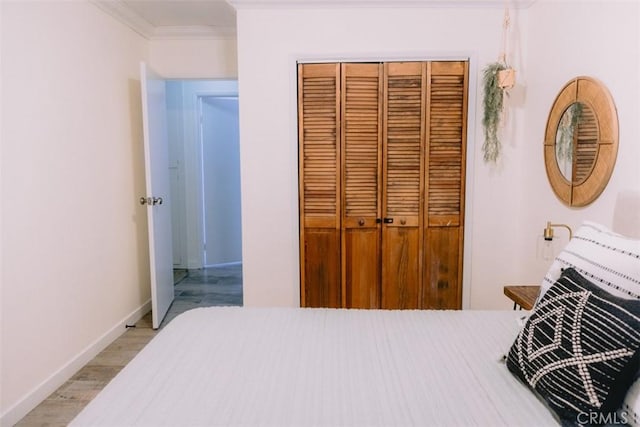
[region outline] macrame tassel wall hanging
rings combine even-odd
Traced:
[[[508,1],[506,1],[504,12],[502,42],[502,49],[497,62],[491,63],[487,65],[483,72],[483,81],[484,95],[483,102],[484,112],[483,116],[484,138],[484,142],[482,147],[485,162],[496,162],[500,154],[501,148],[501,144],[498,135],[500,124],[504,117],[503,103],[505,93],[515,85],[516,74],[514,69],[510,66],[507,57],[507,45],[510,23],[510,18]]]

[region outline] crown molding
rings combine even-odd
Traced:
[[[160,26],[156,27],[146,20],[120,0],[88,0],[94,5],[117,20],[124,24],[148,40],[194,39],[231,39],[236,37],[236,32],[235,27],[192,26]]]
[[[260,8],[264,9],[273,8],[352,8],[356,7],[369,8],[375,7],[380,8],[491,8],[505,8],[505,0],[225,0],[236,9],[253,9]],[[538,0],[508,0],[509,7],[517,9],[524,9],[529,7]]]
[[[153,34],[149,38],[153,40],[182,39],[234,39],[236,36],[236,27],[197,26],[160,26],[155,28]]]
[[[148,39],[153,35],[154,30],[154,26],[135,12],[120,0],[90,0],[90,2],[111,16],[132,29],[144,37]]]

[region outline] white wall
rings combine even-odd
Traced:
[[[4,107],[4,102],[0,101],[0,232],[2,233],[4,221],[4,194],[2,182],[2,178],[5,174],[2,172],[3,158],[3,130],[4,115],[3,111]],[[3,93],[4,79],[2,78],[4,68],[2,50],[4,35],[3,26],[4,8],[0,3],[0,97]],[[0,382],[2,379],[2,374],[4,363],[4,357],[2,350],[4,347],[4,317],[0,312]],[[4,306],[4,276],[0,273],[0,311]],[[4,245],[0,233],[0,271],[4,271]],[[2,423],[2,416],[4,409],[2,395],[2,389],[0,386],[0,426]]]
[[[244,295],[246,305],[274,305],[297,306],[299,302],[299,282],[296,82],[295,61],[299,59],[427,59],[471,57],[470,101],[470,123],[480,124],[478,90],[480,67],[497,59],[500,50],[503,13],[501,9],[485,8],[452,9],[448,8],[409,8],[309,9],[267,10],[238,9],[238,24],[242,179]],[[499,229],[502,235],[518,234],[519,225],[511,219],[518,214],[520,193],[514,183],[520,181],[521,169],[515,160],[517,145],[509,142],[505,148],[505,163],[496,168],[485,166],[481,160],[482,129],[477,125],[469,132],[468,197],[470,209],[480,197],[500,202],[501,209],[483,217],[468,209],[467,229]],[[465,259],[465,292],[469,294],[470,277],[491,269],[493,265],[478,266],[479,270],[474,269],[474,258]],[[514,11],[512,17],[515,37],[520,37],[521,13]],[[506,274],[515,274],[516,264],[502,262],[499,268]],[[507,257],[512,253],[508,247],[499,247],[492,251],[498,257]],[[510,201],[502,203],[506,188],[513,195]],[[515,121],[521,120],[517,107],[510,117]],[[471,249],[474,242],[467,232],[466,248]],[[516,136],[523,131],[521,126],[515,128]],[[513,61],[522,61],[519,51]]]
[[[147,41],[88,2],[0,2],[2,13],[2,212],[2,346],[0,424],[11,425],[71,375],[104,345],[124,331],[124,323],[141,315],[150,296],[149,281],[146,212],[136,201],[144,192],[144,178],[139,75],[139,61],[147,57]]]
[[[139,76],[139,60],[144,60],[166,77],[187,78],[236,78],[236,41],[232,39],[164,40],[148,41],[86,0],[73,2],[61,1],[0,2],[0,32],[2,67],[1,85],[2,187],[2,271],[0,333],[0,425],[12,425],[124,330],[124,326],[149,310],[149,281],[146,212],[136,201],[144,192],[144,175]]]
[[[525,137],[518,153],[523,172],[520,187],[524,195],[520,224],[525,232],[519,239],[520,272],[508,280],[538,282],[550,263],[536,261],[533,254],[542,229],[548,220],[570,224],[574,230],[586,219],[600,222],[608,226],[612,226],[613,208],[618,192],[627,189],[640,189],[640,1],[538,1],[528,11],[529,35],[527,45],[527,86],[526,109],[527,119]],[[547,117],[556,95],[570,79],[580,75],[596,77],[607,86],[616,104],[620,129],[619,148],[615,168],[607,187],[596,201],[584,208],[568,208],[557,199],[546,178],[542,148]],[[478,300],[479,304],[490,305],[489,296],[499,290],[483,277],[478,277],[478,288],[492,290]],[[566,236],[560,229],[556,235]],[[556,251],[562,247],[558,243]]]
[[[204,79],[225,78],[229,79],[237,77],[237,51],[235,38],[223,39],[171,40],[150,40],[150,63],[156,71],[166,78],[187,79]]]
[[[202,152],[203,184],[205,255],[205,266],[242,262],[241,235],[241,199],[239,146],[238,97],[204,97],[201,104],[202,112]]]
[[[546,220],[568,222],[575,226],[584,218],[611,222],[613,201],[617,191],[626,187],[638,188],[638,126],[638,2],[556,2],[538,1],[530,8],[511,12],[511,61],[518,70],[518,86],[511,91],[503,138],[503,156],[496,166],[482,162],[481,91],[481,68],[496,60],[500,51],[503,10],[499,4],[497,8],[336,8],[310,9],[305,7],[264,9],[241,8],[237,11],[240,100],[243,226],[244,304],[295,306],[299,305],[299,275],[296,104],[296,60],[396,59],[438,58],[446,55],[471,57],[469,150],[464,285],[464,304],[476,309],[509,308],[511,304],[501,291],[506,283],[539,283],[549,262],[538,257],[537,249]],[[590,207],[570,210],[556,200],[547,182],[542,155],[542,140],[548,111],[558,90],[571,76],[588,73],[602,79],[611,89],[620,111],[621,145],[617,168],[604,195]]]

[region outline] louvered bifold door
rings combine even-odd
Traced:
[[[342,67],[342,147],[343,185],[342,250],[343,296],[344,306],[351,308],[378,308],[380,303],[380,197],[382,120],[382,64],[370,64],[364,63],[354,64],[344,63]]]
[[[427,120],[428,126],[426,146],[426,198],[425,221],[427,225],[424,237],[424,274],[422,300],[421,308],[454,309],[461,309],[462,270],[464,215],[465,170],[466,148],[468,62],[433,62],[429,64],[428,81]]]
[[[382,308],[397,309],[419,308],[419,302],[422,256],[421,258],[422,224],[421,210],[424,180],[422,179],[424,168],[423,162],[426,71],[426,63],[408,62],[406,63],[385,63],[384,68],[383,145],[382,248]]]
[[[340,156],[340,64],[299,64],[298,70],[299,152],[299,168],[301,284],[301,305],[307,307],[341,307],[340,230],[341,195]]]

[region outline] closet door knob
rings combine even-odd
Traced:
[[[365,220],[362,218],[360,218],[358,222],[358,223],[360,226],[364,226],[365,224]]]

